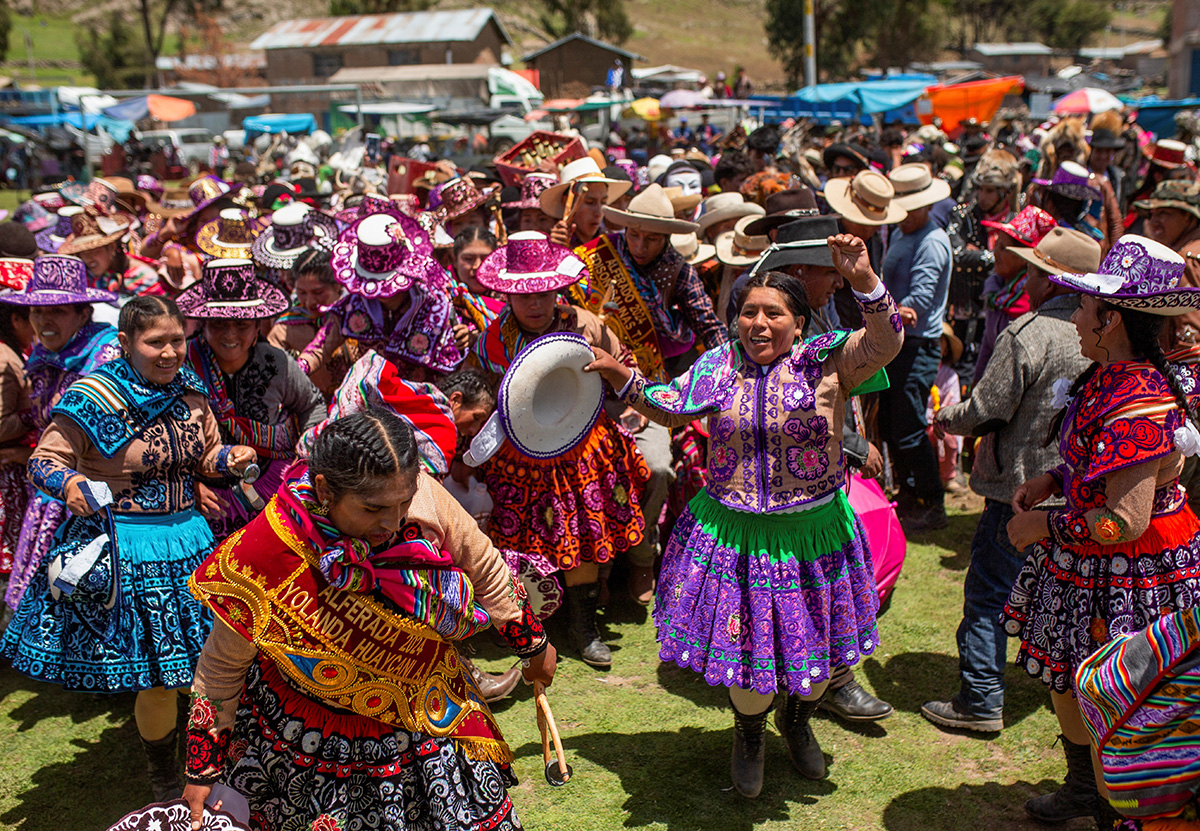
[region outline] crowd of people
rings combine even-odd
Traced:
[[[748,799],[764,787],[766,722],[773,709],[793,767],[810,780],[829,775],[811,720],[818,707],[850,722],[886,719],[894,708],[856,682],[854,668],[881,644],[871,542],[846,493],[847,483],[875,479],[895,494],[895,511],[909,535],[946,528],[945,494],[969,488],[983,499],[964,588],[958,691],[921,708],[932,729],[1002,731],[1009,637],[1017,664],[1049,689],[1067,763],[1062,787],[1026,802],[1029,815],[1049,825],[1092,816],[1100,828],[1198,828],[1200,668],[1200,342],[1200,187],[1195,136],[1153,139],[1116,112],[1037,125],[1004,111],[989,123],[884,128],[798,125],[697,133],[682,126],[660,154],[631,159],[621,131],[566,164],[547,161],[506,183],[495,168],[435,161],[408,192],[386,194],[386,152],[351,177],[306,162],[231,176],[228,154],[180,190],[147,175],[61,183],[36,194],[0,227],[0,568],[5,579],[3,654],[17,672],[73,691],[137,693],[134,713],[155,801],[185,799],[196,830],[216,785],[243,795],[253,829],[517,829],[510,751],[488,706],[524,680],[550,686],[559,656],[542,623],[565,605],[563,657],[602,670],[618,664],[599,624],[614,593],[651,606],[662,658],[728,690],[734,730],[730,778]],[[503,674],[481,672],[462,643],[488,629],[517,659]]]

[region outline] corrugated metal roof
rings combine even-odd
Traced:
[[[384,66],[378,67],[352,67],[339,69],[329,80],[330,84],[440,80],[463,80],[486,79],[489,75],[491,67],[485,64],[433,64],[429,65]]]
[[[1022,42],[1018,43],[974,43],[974,50],[980,54],[986,56],[1035,55],[1051,55],[1053,50],[1044,44],[1035,42]]]
[[[526,55],[522,58],[522,62],[530,62],[545,53],[571,42],[579,40],[608,51],[614,52],[625,57],[630,61],[639,60],[646,60],[644,57],[618,46],[597,40],[576,32],[559,39],[537,50]]]
[[[449,11],[432,11],[389,14],[299,19],[279,22],[251,43],[250,49],[310,48],[319,46],[448,42],[467,42],[475,40],[490,20],[495,20],[505,41],[511,44],[511,39],[493,10],[484,8]]]

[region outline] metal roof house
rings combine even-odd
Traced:
[[[617,46],[575,32],[524,56],[522,60],[528,68],[538,70],[540,89],[547,98],[586,97],[595,87],[604,87],[608,70],[616,59],[622,60],[626,71],[626,86],[632,86],[629,73],[634,60],[645,60],[642,56]]]
[[[1045,44],[1034,42],[1020,42],[1018,43],[976,43],[968,52],[967,59],[977,62],[986,70],[1003,74],[1049,75],[1053,50]]]

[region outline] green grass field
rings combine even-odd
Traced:
[[[1042,687],[1010,667],[1005,732],[996,737],[944,734],[925,722],[917,711],[926,699],[949,696],[958,688],[954,632],[960,618],[962,586],[978,505],[954,514],[949,529],[911,543],[904,572],[881,622],[882,648],[859,669],[859,680],[895,705],[897,712],[885,722],[851,728],[822,714],[814,728],[832,764],[827,780],[811,783],[794,773],[773,725],[768,734],[766,785],[760,799],[749,802],[730,790],[728,767],[732,727],[723,691],[708,687],[695,674],[658,663],[653,630],[645,611],[627,601],[616,603],[604,621],[616,654],[611,672],[595,672],[565,653],[550,697],[575,775],[565,788],[549,788],[543,777],[541,752],[529,687],[496,707],[498,719],[517,756],[516,769],[522,781],[513,795],[527,828],[568,830],[629,828],[686,831],[705,829],[849,829],[1007,831],[1042,827],[1025,819],[1020,803],[1033,794],[1052,790],[1064,769],[1048,698]],[[5,668],[0,679],[0,827],[25,831],[98,830],[151,799],[132,718],[132,696],[106,697],[68,692],[29,680]],[[512,662],[488,643],[480,648],[480,664],[495,672]],[[554,620],[550,632],[560,642],[566,641]],[[1080,819],[1073,828],[1092,827]]]

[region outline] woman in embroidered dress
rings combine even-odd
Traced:
[[[52,409],[69,386],[102,364],[120,355],[116,328],[92,320],[93,304],[99,302],[115,302],[116,296],[108,292],[89,288],[86,265],[79,258],[60,255],[43,255],[34,261],[32,276],[24,292],[6,295],[3,302],[29,308],[30,323],[37,341],[25,365],[32,407],[27,416],[35,439],[50,424]],[[16,609],[30,580],[39,568],[65,515],[63,501],[31,490],[13,560],[12,570],[4,600],[9,609]]]
[[[854,289],[866,326],[852,334],[838,329],[804,342],[800,335],[810,312],[800,280],[778,272],[761,272],[749,280],[739,301],[738,340],[704,353],[688,373],[666,384],[652,384],[599,350],[590,370],[599,371],[634,409],[666,426],[683,426],[699,416],[709,416],[708,482],[677,521],[664,554],[655,612],[662,658],[701,673],[709,684],[728,686],[736,724],[731,768],[735,788],[746,797],[757,797],[763,782],[763,729],[777,692],[787,695],[776,720],[795,768],[806,778],[819,779],[827,773],[824,758],[809,722],[835,669],[853,665],[876,648],[878,603],[869,551],[863,531],[844,494],[845,473],[841,426],[848,397],[896,355],[904,339],[896,305],[870,267],[865,242],[848,234],[828,238],[836,267]]]
[[[480,470],[494,504],[488,535],[499,548],[523,553],[551,564],[564,573],[572,642],[586,664],[597,667],[611,667],[612,653],[600,637],[596,617],[600,596],[599,567],[643,540],[645,524],[639,503],[650,472],[631,435],[603,410],[589,435],[567,453],[546,460],[528,457],[507,440]],[[553,332],[571,332],[583,336],[590,345],[616,353],[628,368],[636,365],[632,354],[599,318],[583,309],[557,303],[558,292],[587,274],[585,266],[575,255],[536,232],[514,234],[481,265],[476,277],[483,286],[506,296],[509,303],[474,346],[473,357],[487,371],[501,377],[518,353],[535,338]]]
[[[349,292],[329,309],[326,323],[298,360],[310,378],[323,369],[327,371],[331,386],[321,392],[330,396],[340,385],[351,365],[369,349],[374,349],[397,366],[405,380],[430,381],[457,368],[464,355],[453,338],[454,311],[446,292],[445,272],[430,256],[432,250],[428,234],[413,219],[389,210],[365,216],[348,227],[334,247],[332,266],[338,279]]]
[[[504,305],[503,301],[496,297],[476,280],[476,275],[480,265],[497,247],[496,237],[485,228],[473,226],[462,230],[454,239],[452,269],[450,277],[450,290],[457,316],[457,322],[453,328],[455,342],[462,350],[468,350],[478,337],[497,316]]]
[[[224,539],[258,513],[282,482],[283,472],[295,455],[295,443],[303,431],[318,423],[325,415],[324,398],[293,359],[259,337],[260,321],[286,309],[288,300],[280,289],[256,277],[254,265],[250,260],[218,259],[204,263],[202,281],[179,296],[178,304],[187,318],[202,320],[202,331],[188,343],[188,365],[202,379],[220,427],[222,442],[252,446],[260,460],[260,475],[252,484],[231,477],[223,481],[197,483],[200,507],[217,539]]]
[[[0,585],[7,585],[18,543],[29,498],[26,465],[31,449],[31,440],[38,436],[30,430],[31,406],[26,378],[24,354],[33,341],[33,333],[29,323],[29,310],[23,306],[4,305],[0,301]],[[6,266],[19,263],[27,278],[32,274],[32,262],[9,260]],[[0,622],[1,631],[12,612],[6,608]]]
[[[420,468],[412,430],[390,413],[370,409],[332,423],[317,438],[308,468],[297,463],[263,513],[228,540],[196,572],[190,584],[218,618],[198,665],[188,735],[187,798],[198,829],[205,799],[220,780],[247,797],[253,829],[285,829],[429,831],[521,828],[507,790],[514,785],[510,751],[459,659],[454,642],[491,623],[525,664],[525,679],[550,684],[557,655],[497,551],[450,495]]]
[[[1097,791],[1088,734],[1075,696],[1073,677],[1082,660],[1113,638],[1143,629],[1163,615],[1200,605],[1200,527],[1177,480],[1185,457],[1200,451],[1194,411],[1200,387],[1194,368],[1167,363],[1158,340],[1166,317],[1200,308],[1200,289],[1178,288],[1186,264],[1171,249],[1143,237],[1127,235],[1116,242],[1096,274],[1050,276],[1051,280],[1083,293],[1080,306],[1073,316],[1084,356],[1096,362],[1071,386],[1058,445],[1065,464],[1022,485],[1016,492],[1008,532],[1014,547],[1035,546],[1012,590],[1004,612],[1006,632],[1022,640],[1016,663],[1048,686],[1062,732],[1068,769],[1065,784],[1056,792],[1031,799],[1024,806],[1032,816],[1046,822],[1064,822],[1073,817],[1095,815],[1102,828],[1111,828],[1113,813],[1106,798]],[[1065,496],[1066,507],[1047,511],[1033,509],[1055,493]]]
[[[93,692],[138,692],[134,718],[148,757],[151,783],[156,801],[180,794],[176,745],[177,690],[189,687],[212,618],[186,589],[186,578],[213,548],[213,537],[205,520],[194,510],[195,475],[215,476],[243,470],[257,458],[251,447],[223,445],[202,383],[185,363],[184,318],[172,301],[154,296],[131,299],[121,310],[119,339],[124,357],[105,364],[64,392],[29,464],[30,480],[41,490],[66,503],[73,516],[55,540],[96,539],[105,523],[88,519],[98,512],[95,498],[106,484],[111,493],[118,591],[114,607],[70,599],[49,586],[46,568],[38,570],[6,633],[2,649],[17,670],[36,679]]]

